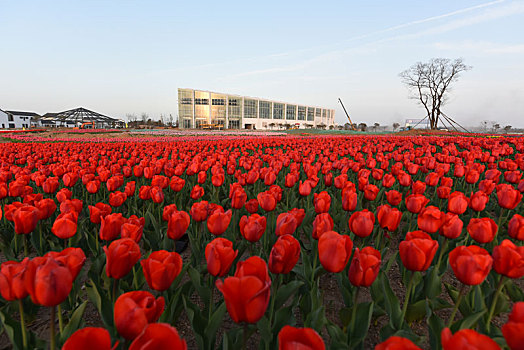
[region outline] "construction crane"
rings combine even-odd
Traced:
[[[343,103],[341,99],[339,98],[338,100],[340,103],[349,121],[349,122],[351,129],[352,130],[356,130],[356,128],[353,123]]]

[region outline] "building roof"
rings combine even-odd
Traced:
[[[36,113],[32,112],[18,111],[5,111],[6,113],[14,115],[25,116],[40,117],[40,115]]]
[[[117,122],[118,120],[114,118],[86,109],[82,107],[77,108],[57,113],[48,113],[43,116],[50,117],[60,119],[61,121],[72,122],[93,122],[91,121],[100,122]]]

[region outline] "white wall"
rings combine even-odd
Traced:
[[[7,113],[6,113],[1,110],[0,111],[0,128],[8,128],[8,117]]]

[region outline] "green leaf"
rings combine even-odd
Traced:
[[[269,320],[266,316],[263,316],[257,323],[257,327],[260,333],[261,339],[262,341],[266,343],[270,343],[273,338],[271,327]]]
[[[428,326],[429,339],[430,345],[432,350],[437,350],[441,348],[441,331],[445,326],[443,321],[441,318],[434,314],[429,304],[431,303],[427,299],[426,308],[426,316],[427,318],[426,322]]]
[[[274,334],[278,334],[282,328],[286,325],[294,323],[293,313],[292,308],[291,306],[287,307],[283,307],[278,310],[275,314],[274,325],[273,323],[272,332]]]
[[[326,327],[331,340],[331,348],[334,349],[347,350],[351,349],[349,345],[346,342],[346,336],[339,327],[334,324],[330,324]]]
[[[87,293],[91,301],[95,304],[105,326],[107,328],[110,330],[113,330],[114,321],[113,320],[113,307],[111,301],[104,296],[101,296],[96,286],[91,279],[85,283],[86,287]]]
[[[83,322],[83,318],[82,318],[88,302],[86,299],[80,306],[79,305],[73,313],[68,323],[64,328],[59,341],[64,342],[69,338],[76,330],[80,328],[80,324]]]
[[[507,291],[508,295],[513,302],[524,301],[524,291],[520,288],[514,284],[513,280],[508,279],[505,284],[504,289]]]
[[[297,292],[300,287],[305,284],[302,281],[294,280],[286,284],[279,287],[277,292],[275,296],[275,305],[279,306],[284,304],[289,298]]]
[[[433,266],[431,272],[426,274],[424,282],[424,293],[427,298],[431,299],[436,297],[440,295],[441,293],[441,288],[442,286],[440,277],[439,277],[437,269]]]
[[[194,304],[189,300],[187,296],[183,295],[183,301],[186,313],[190,321],[194,331],[194,335],[199,349],[205,349],[204,343],[204,339],[202,335],[205,331],[206,323],[201,314],[201,310]]]
[[[484,315],[486,313],[486,309],[477,313],[470,314],[470,315],[460,320],[455,322],[450,328],[452,332],[453,333],[454,333],[462,329],[469,329],[474,327],[477,323]]]
[[[339,317],[341,321],[343,326],[346,327],[348,326],[351,320],[352,312],[352,308],[346,307],[339,310]]]
[[[325,324],[326,319],[325,316],[324,312],[325,310],[324,306],[323,306],[314,310],[308,315],[304,324],[306,328],[307,327],[315,329],[317,332],[321,332],[321,330]]]
[[[354,327],[350,336],[350,342],[351,348],[355,348],[361,343],[362,343],[368,333],[368,330],[372,319],[374,303],[372,302],[365,302],[357,305],[356,317]]]
[[[396,330],[400,328],[402,321],[402,316],[399,301],[396,296],[393,292],[390,286],[389,282],[383,273],[381,271],[382,276],[381,280],[383,293],[384,294],[385,308],[390,318],[390,323],[392,327]]]
[[[2,323],[3,327],[13,346],[13,349],[23,349],[22,335],[21,330],[20,323],[15,321],[10,317],[2,312],[0,312],[0,319]]]
[[[423,319],[426,315],[426,300],[424,299],[425,300],[421,300],[409,305],[408,306],[406,313],[406,321],[409,323]]]
[[[188,274],[193,285],[193,286],[199,295],[203,300],[206,303],[208,303],[210,299],[211,295],[210,289],[206,286],[202,285],[201,276],[201,274],[194,268],[189,266],[188,270]]]
[[[223,301],[222,303],[214,312],[209,320],[204,332],[206,339],[205,339],[209,349],[213,349],[215,345],[215,341],[218,328],[221,326],[224,315],[226,311],[226,305]]]

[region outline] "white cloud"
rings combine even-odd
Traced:
[[[463,41],[461,42],[437,42],[432,45],[435,49],[447,51],[469,51],[481,54],[524,54],[524,44],[502,44],[484,41]]]

